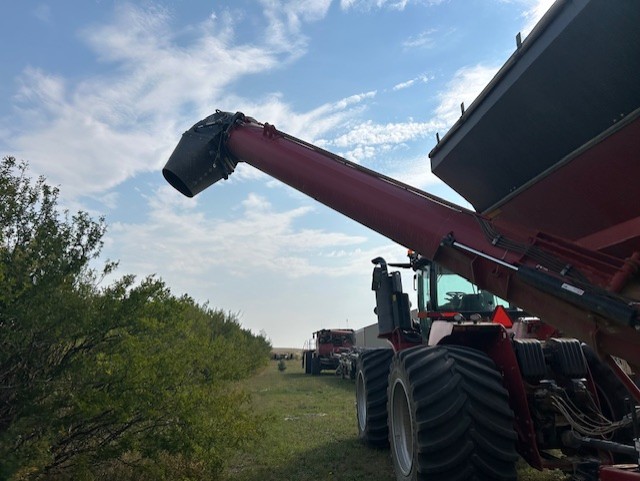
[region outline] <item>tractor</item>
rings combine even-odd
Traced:
[[[639,480],[640,438],[637,419],[640,390],[635,382],[640,364],[640,210],[637,181],[640,177],[640,3],[636,0],[557,0],[524,41],[518,36],[514,53],[470,106],[461,105],[461,117],[429,153],[432,171],[474,206],[467,209],[355,163],[238,112],[216,112],[187,129],[162,171],[166,181],[189,198],[232,174],[238,162],[245,162],[416,253],[409,259],[419,287],[417,320],[409,317],[409,302],[397,273],[389,272],[385,259],[374,259],[373,283],[380,336],[394,347],[362,354],[355,385],[359,437],[372,446],[389,444],[397,480],[515,480],[519,456],[536,469],[561,468],[583,481]]]
[[[313,333],[312,340],[306,343],[302,353],[302,366],[306,374],[319,375],[322,370],[336,370],[339,365],[341,355],[351,350],[354,344],[354,330],[348,329],[322,329]]]
[[[576,339],[566,338],[558,330],[434,262],[410,251],[408,263],[387,264],[383,258],[375,258],[372,285],[376,298],[376,309],[380,336],[402,346],[395,350],[379,349],[363,352],[358,359],[356,378],[356,407],[359,438],[368,445],[379,448],[391,445],[395,471],[400,479],[478,479],[513,479],[513,463],[518,453],[537,468],[557,468],[582,476],[575,479],[596,479],[601,463],[637,463],[637,449],[633,444],[637,434],[636,410],[631,408],[632,396],[610,367],[603,363],[590,347]],[[417,320],[410,315],[409,295],[403,291],[400,271],[388,272],[389,267],[413,268],[417,300]],[[530,436],[536,439],[535,452],[522,440]],[[437,456],[419,455],[437,451]],[[628,375],[636,376],[626,365]],[[515,440],[516,450],[509,450]],[[515,371],[519,376],[508,376]]]

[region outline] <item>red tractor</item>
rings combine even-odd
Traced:
[[[313,339],[306,344],[302,354],[302,363],[306,374],[319,375],[322,370],[336,370],[339,364],[341,355],[351,350],[355,342],[355,338],[353,329],[323,329],[313,333]]]
[[[596,479],[601,463],[637,462],[631,394],[612,369],[601,361],[590,347],[576,339],[563,337],[561,332],[437,263],[410,252],[410,262],[390,266],[414,269],[417,294],[418,321],[410,315],[408,294],[403,291],[400,272],[389,272],[385,259],[375,258],[372,288],[376,294],[376,311],[380,335],[401,346],[394,350],[380,349],[364,352],[359,356],[356,378],[356,400],[359,439],[374,447],[387,447],[391,441],[393,464],[400,479],[455,479],[454,475],[465,473],[461,479],[513,479],[513,463],[518,453],[537,468],[560,468],[580,475],[584,479]],[[423,455],[433,449],[438,456]],[[532,438],[537,441],[533,445],[525,441]]]
[[[474,206],[474,212],[356,164],[239,113],[216,112],[187,130],[162,172],[168,182],[189,198],[232,173],[237,163],[244,161],[415,252],[409,264],[419,279],[418,322],[409,316],[409,304],[398,274],[389,271],[383,259],[374,259],[373,289],[376,293],[379,334],[394,347],[362,354],[356,383],[359,436],[370,445],[390,444],[397,480],[515,479],[518,455],[536,468],[562,468],[582,480],[640,480],[637,463],[640,453],[637,414],[640,392],[632,376],[640,367],[640,203],[637,198],[640,175],[640,3],[636,0],[558,0],[525,40],[486,88],[430,153],[432,170]]]

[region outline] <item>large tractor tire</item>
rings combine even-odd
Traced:
[[[382,448],[388,446],[387,401],[387,393],[389,369],[393,355],[393,349],[376,349],[369,351],[365,351],[358,357],[355,377],[356,381],[356,409],[359,439],[369,446]]]
[[[350,364],[349,365],[349,378],[350,380],[354,380],[356,379],[357,369],[357,365],[352,360]]]
[[[602,414],[611,421],[620,421],[628,412],[628,407],[626,403],[626,398],[632,399],[631,395],[609,366],[599,359],[598,355],[588,346],[583,344],[582,349],[595,385]],[[630,445],[633,445],[633,428],[630,426],[615,432],[612,440],[618,442]],[[638,462],[631,456],[627,456],[617,453],[612,453],[615,463],[625,463]]]
[[[413,480],[445,481],[468,480],[482,481],[517,480],[516,463],[518,457],[515,447],[516,435],[513,426],[514,415],[508,404],[508,393],[502,384],[501,376],[492,360],[481,351],[459,346],[419,346],[400,352],[393,360],[390,370],[388,392],[389,436],[395,473],[398,481]]]
[[[313,355],[312,351],[308,351],[304,353],[304,366],[305,374],[311,374],[311,366]]]
[[[310,366],[310,371],[312,375],[320,375],[321,373],[321,361],[319,357],[315,356],[314,355],[311,359]]]

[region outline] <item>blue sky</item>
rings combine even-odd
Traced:
[[[430,173],[428,153],[434,145],[436,131],[443,135],[459,116],[461,102],[468,106],[513,51],[517,32],[526,35],[552,2],[548,0],[190,0],[130,2],[101,0],[4,2],[0,14],[0,154],[28,160],[34,173],[61,187],[63,207],[105,216],[109,226],[102,258],[121,261],[117,274],[156,275],[164,279],[175,294],[185,293],[212,306],[238,314],[242,325],[256,332],[264,330],[277,347],[301,347],[312,331],[325,327],[361,327],[375,322],[370,259],[381,255],[389,261],[404,261],[406,250],[242,163],[228,182],[217,184],[194,199],[184,198],[165,183],[160,171],[184,130],[216,109],[241,112],[374,169],[461,204],[465,202]],[[405,277],[405,289],[411,289],[410,277]]]

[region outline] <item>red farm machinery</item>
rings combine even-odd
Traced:
[[[355,343],[355,338],[353,329],[323,329],[314,332],[310,341],[306,343],[302,353],[302,364],[306,374],[319,375],[322,370],[336,370],[340,363],[340,359],[341,355],[351,350]]]
[[[640,4],[637,0],[558,0],[528,36],[473,103],[430,153],[432,171],[474,205],[471,211],[363,167],[239,113],[216,112],[186,131],[162,172],[168,182],[189,198],[232,173],[241,160],[413,251],[406,266],[414,269],[418,280],[418,319],[410,318],[408,302],[397,273],[390,272],[383,258],[374,259],[373,289],[376,293],[379,336],[389,340],[394,349],[371,350],[360,357],[356,388],[359,436],[370,445],[390,445],[397,480],[515,479],[518,455],[535,468],[561,468],[582,480],[640,480],[637,406],[640,402],[636,376],[640,367],[640,206],[638,187],[640,172]]]

